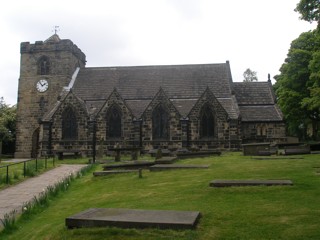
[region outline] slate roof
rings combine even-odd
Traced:
[[[271,83],[267,81],[268,82],[234,82],[233,84],[233,88],[235,92],[238,104],[241,105],[255,105],[274,104],[275,102],[274,94],[273,93]]]
[[[238,119],[240,115],[243,122],[283,121],[282,113],[276,104],[271,82],[237,82],[233,83],[232,80],[229,62],[224,63],[214,64],[178,65],[143,66],[123,67],[97,67],[81,68],[75,80],[72,90],[73,94],[86,105],[87,110],[90,115],[98,112],[112,92],[116,90],[136,118],[140,118],[143,113],[152,100],[161,88],[182,117],[187,117],[190,111],[207,88],[211,91],[226,111],[231,119]],[[44,120],[49,120],[60,105],[60,101],[44,116]]]
[[[148,98],[152,99],[159,90],[160,86],[165,91],[169,98],[198,98],[203,93],[207,86],[211,89],[217,98],[222,97],[229,97],[231,92],[231,82],[230,70],[227,63],[221,64],[210,64],[188,65],[148,66],[126,67],[81,68],[74,86],[74,91],[80,98],[85,99],[106,98],[116,87],[117,90],[124,99],[135,99]]]
[[[243,122],[274,122],[283,121],[283,116],[280,109],[276,104],[274,92],[273,93],[271,82],[267,81],[268,82],[234,82],[233,87]]]
[[[229,63],[211,64],[179,65],[144,66],[124,67],[104,67],[82,68],[79,72],[73,87],[73,92],[80,98],[87,102],[95,103],[107,98],[115,88],[136,117],[140,117],[147,106],[161,88],[172,102],[182,116],[186,116],[199,98],[208,87],[225,108],[231,118],[237,118],[239,113],[236,102],[231,96],[232,90],[232,81]]]
[[[62,40],[60,38],[56,33],[54,34],[46,40],[45,39],[44,43],[56,43]]]
[[[252,105],[250,106],[239,106],[241,114],[242,120],[244,122],[272,122],[283,121],[283,116],[280,110],[277,105],[256,105]]]

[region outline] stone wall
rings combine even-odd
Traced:
[[[62,40],[58,42],[45,42],[39,41],[34,44],[27,42],[21,43],[21,62],[19,84],[18,90],[17,121],[16,150],[15,156],[18,158],[27,158],[31,156],[31,152],[37,148],[36,136],[40,126],[39,121],[44,114],[55,104],[60,93],[64,86],[67,86],[77,66],[84,67],[86,62],[84,53],[69,40]],[[48,57],[50,64],[48,75],[40,75],[38,69],[38,61],[44,56]],[[41,79],[45,79],[49,82],[49,87],[47,91],[41,93],[36,90],[36,83]]]
[[[134,145],[134,141],[136,133],[135,130],[135,126],[133,122],[133,116],[123,100],[116,90],[114,90],[106,101],[102,108],[98,113],[96,117],[96,135],[97,143],[104,143],[105,147],[112,147],[117,144],[124,146],[130,146]],[[122,118],[121,121],[121,129],[122,133],[120,138],[107,138],[107,130],[108,132],[107,125],[107,113],[109,109],[114,106],[116,106],[120,110]]]
[[[89,126],[89,116],[86,109],[84,103],[79,100],[71,91],[62,101],[59,107],[56,111],[52,118],[51,123],[51,149],[53,152],[64,151],[78,151],[83,152],[83,155],[87,153],[91,146]],[[77,123],[77,132],[78,138],[75,140],[66,140],[62,139],[62,115],[65,109],[72,108],[76,115]],[[42,141],[43,148],[50,149],[49,142]],[[49,136],[49,128],[44,135],[45,136]],[[46,124],[43,126],[47,126]]]
[[[204,149],[221,148],[239,148],[241,140],[239,133],[240,132],[239,121],[236,119],[229,119],[227,113],[209,89],[207,89],[202,96],[198,101],[191,111],[189,115],[189,127],[190,143],[192,148]],[[209,139],[202,139],[200,136],[200,121],[199,117],[202,108],[205,104],[209,104],[211,109],[214,114],[215,120],[215,133],[213,138]]]
[[[243,143],[265,142],[281,142],[285,141],[286,137],[286,131],[285,124],[282,122],[242,122],[241,126]]]
[[[181,116],[180,115],[172,103],[165,94],[161,88],[142,115],[143,124],[142,122],[142,136],[143,146],[145,150],[149,150],[155,148],[170,149],[174,150],[182,147],[182,140],[181,125],[180,120]],[[159,104],[168,112],[169,116],[169,135],[168,139],[153,139],[152,128],[152,114],[154,110]]]

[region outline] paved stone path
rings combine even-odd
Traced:
[[[40,175],[26,180],[16,185],[7,188],[0,191],[0,219],[3,219],[4,215],[11,212],[15,210],[20,213],[24,204],[33,200],[35,195],[37,197],[41,192],[51,185],[52,186],[69,176],[71,174],[75,174],[87,165],[79,165],[71,164],[69,165],[62,165],[46,172]]]

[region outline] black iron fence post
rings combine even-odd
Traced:
[[[9,184],[9,165],[7,165],[6,172],[6,184]]]
[[[26,176],[26,160],[24,163],[24,179]]]

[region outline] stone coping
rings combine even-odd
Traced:
[[[194,229],[199,221],[201,214],[197,211],[183,211],[161,210],[147,210],[112,208],[91,208],[69,217],[65,221],[67,227],[70,228],[95,227],[109,227],[132,228],[149,228],[172,229]]]
[[[293,185],[293,182],[290,180],[214,180],[210,182],[209,186],[212,187],[222,187],[241,186],[262,186],[260,185],[267,186],[288,185]]]

